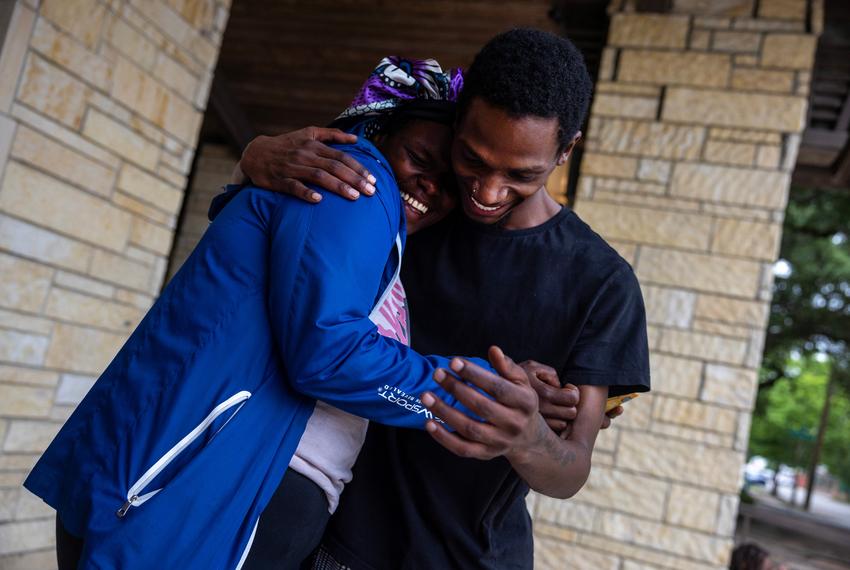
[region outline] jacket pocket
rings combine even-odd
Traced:
[[[164,488],[160,487],[152,490],[146,490],[158,476],[196,441],[221,418],[225,419],[214,430],[212,434],[206,434],[209,439],[215,436],[236,414],[251,396],[249,391],[240,391],[219,404],[191,431],[157,460],[127,491],[125,503],[117,510],[116,515],[120,518],[125,516],[131,507],[137,507],[149,500]],[[229,417],[224,417],[229,411]]]

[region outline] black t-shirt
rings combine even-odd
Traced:
[[[517,362],[532,359],[554,366],[563,382],[609,386],[609,396],[650,389],[645,311],[638,283],[630,266],[571,210],[564,209],[543,225],[529,229],[509,231],[468,221],[461,213],[409,239],[401,273],[410,305],[412,347],[424,354],[456,354],[485,357],[489,346],[497,344]],[[325,537],[325,545],[338,560],[356,570],[507,568],[533,568],[531,523],[524,501],[528,488],[504,458],[487,461],[459,458],[440,446],[425,432],[393,428],[372,423],[356,466],[353,481],[347,485]]]

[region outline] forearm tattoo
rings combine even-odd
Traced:
[[[538,442],[542,444],[544,450],[547,456],[558,463],[559,465],[564,466],[574,463],[577,459],[576,453],[566,447],[565,442],[552,434],[545,422],[538,423]]]

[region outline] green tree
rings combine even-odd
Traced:
[[[750,452],[793,467],[804,468],[809,464],[832,365],[830,361],[820,361],[815,358],[791,358],[785,368],[786,376],[773,383],[770,388],[760,391],[750,439]],[[840,391],[833,395],[821,461],[832,473],[846,484],[850,484],[850,459],[847,454],[850,449],[850,396]]]
[[[783,370],[792,353],[810,354],[822,351],[842,361],[847,359],[847,348],[850,343],[850,238],[850,192],[793,188],[784,224],[779,267],[785,271],[779,273],[775,279],[761,385],[767,386],[785,375]]]
[[[847,395],[850,391],[850,237],[850,192],[793,188],[785,218],[779,264],[775,281],[759,393],[752,428],[751,451],[779,462],[802,467],[809,460],[813,445],[805,443],[807,434],[814,435],[817,431],[827,389],[828,374],[832,376],[833,409],[829,414],[822,461],[846,483],[850,483],[850,458],[844,457],[850,446],[850,433],[847,429]],[[828,357],[830,365],[812,359],[815,354]]]
[[[833,400],[822,458],[832,474],[839,478],[846,488],[850,488],[850,398],[845,390],[836,394]]]

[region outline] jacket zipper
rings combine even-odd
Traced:
[[[124,517],[131,507],[139,506],[160,492],[161,488],[141,495],[141,491],[181,453],[194,441],[220,416],[232,407],[239,405],[231,417],[237,413],[246,400],[251,397],[251,393],[247,391],[240,391],[216,406],[203,421],[171,448],[136,481],[127,492],[125,503],[117,510],[116,515],[120,518]],[[230,420],[229,418],[216,433],[222,429]]]

